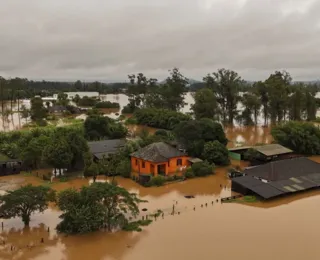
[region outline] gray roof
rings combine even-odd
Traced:
[[[254,176],[271,181],[281,180],[285,180],[294,177],[298,177],[316,173],[320,173],[320,164],[309,159],[304,157],[296,158],[276,161],[257,166],[248,168],[243,171],[247,175]]]
[[[190,161],[188,162],[195,163],[202,162],[203,160],[199,158],[191,158],[187,160]]]
[[[182,152],[170,145],[166,143],[162,142],[157,142],[140,149],[137,151],[131,154],[131,156],[138,158],[140,158],[146,161],[149,161],[158,163],[162,162],[166,162],[171,158],[178,157],[186,155],[186,154]]]
[[[283,154],[292,153],[293,151],[279,144],[266,144],[268,145],[256,146],[252,148],[256,150],[260,153],[266,156],[270,156],[279,155]]]
[[[112,140],[105,140],[92,142],[88,142],[88,144],[90,151],[93,155],[99,159],[100,159],[104,156],[108,157],[109,155],[114,153],[116,152],[125,145],[126,141],[123,139],[114,139]]]

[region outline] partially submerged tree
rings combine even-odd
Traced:
[[[228,150],[225,145],[224,145],[217,141],[212,141],[214,142],[207,142],[204,146],[204,148],[202,156],[205,159],[210,163],[213,163],[219,165],[228,165],[230,162],[229,158],[229,154]]]
[[[82,187],[80,191],[70,189],[60,192],[58,196],[58,200],[57,204],[63,213],[60,217],[63,221],[57,226],[58,232],[69,233],[83,233],[96,231],[105,226],[107,227],[108,231],[121,228],[127,224],[130,217],[135,217],[139,212],[138,203],[142,201],[137,198],[136,194],[129,193],[126,189],[118,186],[114,183],[94,183],[88,187]]]
[[[55,192],[51,188],[43,186],[37,186],[27,185],[13,191],[8,191],[8,193],[4,195],[0,196],[0,211],[4,216],[6,218],[20,217],[26,226],[28,226],[30,221],[30,217],[32,213],[37,212],[42,212],[47,209],[49,202],[53,202],[55,199]]]

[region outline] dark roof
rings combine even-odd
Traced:
[[[66,107],[65,106],[55,105],[50,107],[49,108],[49,112],[62,112],[66,110]]]
[[[107,140],[92,142],[88,142],[88,144],[90,151],[93,155],[99,159],[100,159],[104,156],[108,157],[109,154],[112,154],[116,152],[121,148],[124,146],[126,141],[123,139],[115,139],[111,140]]]
[[[256,146],[252,148],[254,149],[260,153],[266,156],[271,156],[285,154],[292,153],[293,151],[279,144],[266,144],[268,145]]]
[[[265,164],[258,166],[248,168],[243,171],[247,175],[259,177],[266,180],[273,181],[280,180],[284,180],[288,179],[292,177],[297,177],[304,176],[315,173],[320,173],[320,164],[313,161],[309,159],[304,157],[296,158],[276,161]]]
[[[178,157],[186,155],[186,154],[182,152],[170,145],[166,143],[162,142],[157,142],[140,149],[137,151],[131,154],[132,157],[140,158],[146,161],[157,162],[155,163],[162,162],[166,162],[171,158]]]

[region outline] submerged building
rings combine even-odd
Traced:
[[[152,177],[159,175],[168,176],[166,175],[174,174],[181,171],[191,164],[190,158],[186,153],[167,143],[163,142],[159,142],[148,145],[131,154],[131,165],[133,172],[138,173],[140,178],[150,179]]]
[[[320,164],[304,157],[295,158],[270,162],[262,165],[250,167],[243,171],[242,176],[238,177],[232,178],[232,190],[245,195],[255,195],[265,199],[269,199],[302,191],[318,188],[320,187]]]

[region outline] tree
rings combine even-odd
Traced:
[[[93,177],[93,181],[95,182],[97,177],[100,173],[100,169],[98,164],[94,162],[91,163],[91,164],[85,167],[84,172],[84,176],[89,177],[87,176],[91,176]]]
[[[71,164],[73,156],[72,152],[68,143],[63,139],[53,139],[51,143],[45,147],[44,148],[44,158],[45,160],[48,164],[56,169],[61,169],[68,168]]]
[[[197,91],[194,96],[195,103],[190,107],[193,111],[196,119],[207,118],[214,119],[218,113],[218,110],[216,98],[212,90],[208,88],[204,88]]]
[[[280,144],[291,149],[295,152],[300,154],[313,155],[320,155],[320,129],[311,123],[305,122],[294,122],[292,121],[285,124],[277,126],[272,129],[271,133],[275,141]]]
[[[231,125],[233,125],[234,118],[236,117],[238,112],[237,109],[237,104],[240,99],[239,94],[239,89],[243,82],[240,76],[236,72],[229,70],[224,69],[220,69],[211,75],[209,73],[204,79],[206,85],[212,87],[215,94],[216,94],[216,98],[220,108],[223,123],[228,123]]]
[[[286,116],[288,108],[288,96],[290,92],[290,88],[289,86],[292,79],[289,73],[285,71],[281,72],[277,71],[275,73],[270,75],[268,79],[265,82],[268,91],[269,107],[269,111],[272,125],[286,119]]]
[[[269,101],[268,90],[266,84],[263,82],[260,81],[255,83],[254,84],[253,86],[256,91],[258,96],[260,97],[262,108],[262,112],[264,120],[264,125],[266,125],[268,124],[269,112]]]
[[[26,164],[32,167],[33,168],[38,168],[39,164],[42,160],[44,146],[45,148],[50,142],[50,141],[49,137],[45,136],[39,136],[41,137],[31,139],[29,143],[26,145],[21,147],[21,158],[24,162]]]
[[[228,141],[223,130],[222,125],[209,119],[202,119],[200,120],[193,120],[181,123],[177,125],[173,131],[177,139],[187,150],[189,155],[192,156],[198,157],[202,156],[203,151],[205,143],[213,141],[218,141],[224,145],[226,145]]]
[[[27,185],[13,191],[8,191],[7,194],[0,196],[0,212],[7,218],[20,217],[26,226],[29,226],[30,218],[31,214],[37,211],[42,212],[48,208],[48,203],[55,201],[55,192],[51,188],[43,186],[37,186]]]
[[[130,178],[131,174],[131,163],[130,159],[123,159],[125,160],[121,160],[121,162],[117,165],[116,170],[116,174],[121,176],[125,178]]]
[[[178,111],[185,105],[184,99],[184,96],[187,91],[188,79],[184,76],[181,73],[178,68],[174,68],[170,71],[170,75],[166,80],[166,81],[161,90],[162,97],[166,105],[166,109],[167,108],[171,110]]]
[[[26,119],[26,122],[29,117],[30,115],[30,110],[25,107],[27,106],[23,105],[21,107],[21,112],[22,118]]]
[[[62,106],[66,106],[65,107],[69,104],[68,95],[64,93],[62,93],[62,92],[58,94],[57,100],[57,104]]]
[[[31,99],[31,107],[30,111],[31,119],[35,121],[41,120],[47,117],[47,108],[46,110],[43,104],[43,100],[39,97],[36,97]]]
[[[71,233],[85,233],[100,230],[105,224],[109,232],[115,229],[121,228],[128,223],[128,218],[131,216],[135,217],[139,212],[138,204],[140,201],[135,194],[130,193],[123,188],[118,186],[114,183],[94,183],[88,187],[82,187],[80,191],[72,189],[63,191],[58,194],[58,207],[64,212],[60,217],[63,221],[57,226],[58,232]]]
[[[244,94],[241,100],[242,103],[244,107],[244,109],[242,112],[240,116],[240,121],[243,122],[244,125],[250,125],[257,124],[259,113],[260,113],[261,103],[258,97],[254,94],[249,92],[249,93]]]
[[[209,163],[213,163],[219,165],[227,165],[230,163],[229,158],[229,154],[228,149],[224,145],[217,141],[212,141],[214,142],[207,142],[204,146],[203,155],[201,156],[209,162]]]

